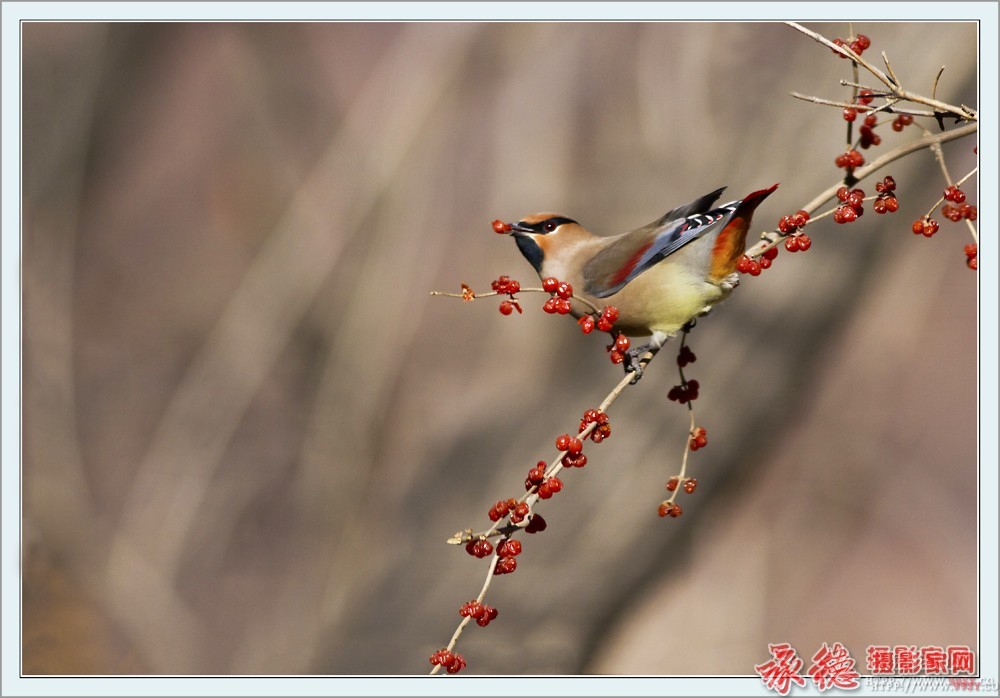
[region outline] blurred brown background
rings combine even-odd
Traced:
[[[526,315],[502,318],[491,301],[469,304],[428,296],[431,289],[485,288],[501,273],[527,281],[534,275],[510,242],[491,233],[490,220],[555,209],[609,235],[645,224],[668,209],[725,184],[730,198],[781,181],[756,220],[761,230],[835,182],[845,129],[839,111],[793,100],[790,91],[845,99],[849,64],[781,24],[358,24],[33,24],[23,25],[24,673],[423,674],[430,652],[446,643],[486,568],[444,540],[455,530],[483,524],[492,501],[519,493],[525,471],[619,379],[597,339],[538,311],[540,299],[526,296]],[[684,444],[687,412],[664,397],[675,378],[669,349],[611,411],[614,434],[542,509],[550,529],[527,539],[517,574],[496,580],[488,598],[501,615],[487,630],[470,626],[459,644],[472,673],[750,674],[773,642],[789,641],[807,658],[825,641],[845,643],[863,668],[868,644],[977,645],[977,276],[964,266],[965,228],[946,222],[937,237],[914,239],[909,226],[941,193],[943,179],[929,152],[889,167],[899,185],[901,212],[839,227],[828,220],[811,228],[814,245],[746,283],[691,335],[702,396],[696,405],[711,444],[691,460],[700,484],[679,520],[660,520],[655,511]],[[940,99],[976,106],[976,26],[967,23],[855,24],[888,55],[906,87],[927,93],[941,64]],[[944,148],[956,178],[975,166],[972,140]],[[882,150],[915,135],[884,129]],[[840,25],[811,25],[834,37],[849,32]]]

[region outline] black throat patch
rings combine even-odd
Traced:
[[[516,234],[515,238],[516,244],[523,255],[539,274],[541,274],[541,267],[543,262],[544,254],[541,248],[529,237]]]

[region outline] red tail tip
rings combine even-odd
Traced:
[[[752,211],[768,196],[778,188],[779,183],[777,183],[768,188],[755,191],[747,195],[740,203],[739,208],[744,211],[748,209]]]

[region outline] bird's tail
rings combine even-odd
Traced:
[[[742,217],[747,219],[748,221],[754,211],[760,203],[778,188],[779,184],[777,183],[768,188],[755,191],[744,197],[734,212],[733,217]]]
[[[733,212],[727,225],[719,234],[713,246],[711,268],[709,275],[712,280],[718,282],[735,272],[737,261],[745,253],[745,241],[754,211],[762,201],[780,186],[776,184],[768,188],[752,192],[741,200]]]

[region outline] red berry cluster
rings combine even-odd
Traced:
[[[832,43],[842,47],[848,47],[856,54],[860,56],[863,52],[871,46],[871,41],[866,35],[860,34],[849,43],[843,39],[839,38],[834,39]],[[838,51],[831,49],[835,53],[842,58],[849,58]]]
[[[483,558],[493,554],[493,546],[488,540],[482,539],[475,539],[468,542],[465,549],[471,555],[478,558]],[[494,520],[499,520],[499,516],[498,518]]]
[[[976,207],[966,202],[966,195],[961,189],[954,185],[950,185],[944,191],[943,196],[945,200],[953,203],[945,204],[942,208],[942,215],[952,221],[957,222],[963,219],[967,219],[974,222],[978,216],[978,212]]]
[[[501,234],[508,233],[512,228],[511,224],[505,223],[498,219],[493,221],[492,226],[496,233]]]
[[[567,282],[562,282],[553,277],[548,277],[542,281],[543,290],[550,293],[556,294],[547,299],[542,309],[547,313],[564,315],[570,313],[572,308],[570,300],[573,294],[573,288],[571,284]]]
[[[536,466],[530,469],[529,470],[524,483],[526,491],[528,491],[540,484],[545,480],[545,472],[547,465],[545,461],[539,461]]]
[[[585,431],[591,423],[596,423],[597,427],[590,433],[590,438],[594,443],[598,443],[610,437],[611,431],[608,415],[601,411],[593,409],[588,409],[584,414],[580,422],[578,433]],[[566,458],[564,458],[564,463],[568,465]],[[576,467],[583,467],[581,464]],[[584,456],[584,465],[586,461]]]
[[[924,218],[922,219],[918,219],[912,223],[912,232],[918,235],[922,234],[927,237],[932,237],[939,229],[939,225],[933,218]]]
[[[498,615],[498,610],[493,607],[475,600],[466,603],[460,608],[459,612],[462,617],[468,617],[475,618],[478,625],[485,628],[491,621],[496,619]]]
[[[496,522],[500,520],[509,513],[513,523],[520,523],[527,515],[529,511],[528,505],[523,502],[518,502],[512,498],[505,500],[499,500],[489,509],[488,516],[492,522]],[[482,557],[486,555],[477,555],[477,557]],[[490,550],[487,554],[493,550]]]
[[[682,404],[690,402],[698,398],[700,384],[697,380],[692,379],[687,381],[682,382],[682,384],[674,386],[669,390],[667,396],[669,400],[678,402]]]
[[[619,312],[617,308],[613,306],[607,306],[602,310],[601,314],[596,322],[597,329],[604,332],[611,332],[614,324],[619,319]]]
[[[810,219],[809,213],[804,210],[800,210],[792,215],[786,215],[781,217],[778,224],[779,231],[787,235],[792,234],[805,227],[808,223]]]
[[[777,249],[773,247],[768,249],[761,255],[760,259],[754,259],[747,255],[743,255],[737,262],[736,268],[738,272],[752,276],[759,276],[762,270],[769,268],[772,264],[778,253]]]
[[[880,145],[881,141],[880,135],[873,130],[877,119],[873,114],[866,117],[865,122],[859,129],[860,136],[858,144],[863,149],[867,149],[871,147]]]
[[[630,346],[630,341],[628,337],[621,333],[617,333],[614,338],[614,341],[605,348],[609,353],[610,360],[614,364],[620,364],[624,361],[625,355]]]
[[[834,221],[840,224],[853,222],[864,213],[863,205],[865,194],[863,190],[857,189],[852,190],[845,186],[841,186],[837,192],[837,198],[844,203],[834,211],[833,217]]]
[[[864,163],[864,157],[856,150],[852,149],[839,155],[835,159],[835,166],[852,170],[863,165]]]
[[[578,437],[562,434],[556,440],[556,446],[559,451],[567,453],[562,458],[563,465],[566,467],[584,467],[587,462],[587,458],[583,452],[583,441]]]
[[[707,431],[702,427],[696,427],[691,434],[689,441],[689,446],[692,451],[696,451],[707,446]]]
[[[510,295],[510,300],[505,300],[500,303],[499,308],[500,313],[504,315],[510,315],[516,309],[519,314],[523,312],[521,307],[517,300],[514,298],[514,294],[520,291],[520,283],[510,278],[509,276],[503,275],[491,283],[491,289],[499,295]]]
[[[978,268],[978,243],[970,243],[965,246],[964,251],[967,258],[966,262],[968,267],[974,270]]]
[[[553,476],[543,481],[538,487],[538,495],[540,499],[548,499],[563,489],[563,482],[557,477]]]
[[[495,574],[509,574],[516,570],[517,565],[516,556],[520,554],[522,550],[522,546],[520,541],[515,539],[504,539],[498,546],[497,551],[499,558],[495,568]]]
[[[875,184],[875,190],[879,195],[873,203],[873,210],[878,214],[893,213],[897,211],[899,207],[899,202],[895,195],[896,184],[894,178],[890,176],[886,176],[882,181]]]
[[[811,247],[811,237],[804,233],[791,235],[786,238],[784,242],[785,249],[790,252],[805,251]]]
[[[966,202],[957,206],[950,204],[944,204],[941,210],[944,217],[954,222],[958,222],[963,219],[967,219],[974,222],[977,218],[978,212],[976,207]]]
[[[451,652],[443,648],[431,654],[430,660],[431,664],[443,666],[449,674],[454,674],[466,667],[466,663],[461,654]]]
[[[696,361],[697,357],[690,348],[690,347],[685,344],[680,349],[678,353],[677,360],[678,366],[682,368]]]
[[[913,123],[913,116],[908,114],[898,114],[891,124],[892,129],[897,132],[901,132],[906,126]]]
[[[660,517],[664,517],[669,516],[674,518],[679,517],[682,513],[682,508],[678,504],[671,502],[664,502],[659,505],[658,513]]]

